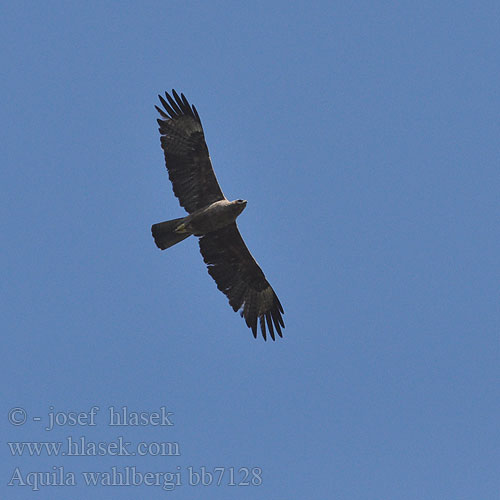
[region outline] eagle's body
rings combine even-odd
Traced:
[[[229,201],[224,196],[213,171],[200,120],[195,107],[190,105],[184,95],[179,96],[173,91],[174,99],[166,92],[168,103],[159,95],[165,110],[156,107],[163,119],[159,119],[161,143],[174,193],[179,199],[180,204],[189,212],[188,216],[152,225],[152,234],[158,247],[163,250],[192,235],[199,237],[200,250],[210,273],[218,287],[228,298],[230,304],[235,311],[241,309],[241,313],[256,338],[259,319],[262,335],[266,340],[266,325],[273,340],[275,339],[274,328],[281,337],[284,324],[282,317],[283,309],[273,289],[265,278],[264,274],[248,250],[239,232],[235,221],[248,203],[244,200]]]
[[[185,217],[183,223],[183,228],[179,232],[187,231],[196,236],[202,236],[206,234],[222,228],[234,222],[238,216],[244,209],[246,205],[246,201],[242,200],[236,200],[232,202],[225,199],[213,203],[206,207],[200,209]]]

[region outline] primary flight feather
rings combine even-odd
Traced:
[[[239,311],[256,338],[259,323],[261,334],[266,341],[266,326],[271,338],[275,341],[275,330],[281,338],[284,325],[282,315],[284,311],[276,294],[248,249],[238,230],[236,219],[246,206],[246,200],[228,201],[223,193],[213,170],[200,119],[196,108],[189,103],[183,94],[179,95],[172,89],[172,95],[159,96],[163,109],[155,105],[161,117],[158,121],[166,165],[175,196],[179,199],[180,205],[188,212],[188,216],[152,225],[151,229],[156,244],[162,251],[192,235],[199,237],[200,250],[209,272],[220,290],[226,295],[234,311]]]

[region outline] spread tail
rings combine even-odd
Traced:
[[[185,218],[179,218],[152,225],[151,229],[153,237],[158,248],[162,250],[166,249],[176,244],[190,236],[192,234],[188,232],[178,233],[175,231]]]

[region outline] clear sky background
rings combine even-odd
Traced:
[[[180,499],[491,500],[498,498],[498,346],[499,312],[500,4],[496,1],[319,2],[186,0],[131,2],[6,1],[0,6],[1,77],[2,298],[1,497],[7,499]],[[255,339],[207,274],[194,238],[160,253],[150,236],[150,224],[183,215],[165,172],[154,107],[158,93],[174,88],[185,93],[200,112],[215,170],[226,196],[249,200],[238,224],[247,243],[285,306],[285,337],[274,342]],[[178,442],[181,456],[13,457],[5,441],[65,441],[68,436],[89,441]],[[182,472],[182,485],[170,492],[159,486],[85,487],[80,472],[122,470],[128,466],[140,472]],[[63,470],[75,473],[76,486],[42,488],[35,496],[30,486],[7,486],[17,466],[22,473]],[[140,412],[171,411],[174,426],[109,427],[109,406]],[[92,406],[100,407],[94,426],[60,426],[48,432],[49,412],[88,412]],[[224,467],[221,486],[190,486],[188,468],[198,472]],[[244,479],[240,468],[262,468],[262,485],[229,486],[231,467],[236,484]],[[7,422],[9,409],[25,408],[27,423],[15,426]]]

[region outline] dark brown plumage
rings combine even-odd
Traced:
[[[275,341],[275,330],[281,338],[284,325],[282,316],[284,312],[278,298],[261,269],[247,248],[234,221],[247,205],[245,200],[228,201],[222,192],[212,167],[200,119],[195,107],[191,106],[183,94],[179,95],[173,90],[173,97],[166,93],[166,100],[159,96],[164,109],[155,106],[162,118],[158,119],[161,142],[167,168],[174,192],[182,206],[190,214],[186,217],[153,225],[152,232],[157,246],[162,249],[168,248],[191,235],[200,236],[199,247],[209,272],[219,288],[227,297],[234,311],[241,310],[241,315],[256,338],[259,323],[263,338],[267,339],[266,326],[271,338]]]
[[[211,203],[225,198],[213,170],[200,119],[195,107],[190,105],[182,93],[180,98],[173,89],[174,100],[167,92],[166,94],[169,104],[159,95],[160,100],[168,114],[155,105],[163,119],[157,119],[161,136],[161,143],[169,176],[172,183],[175,196],[179,199],[180,204],[187,212],[191,213],[198,209],[205,207]]]

